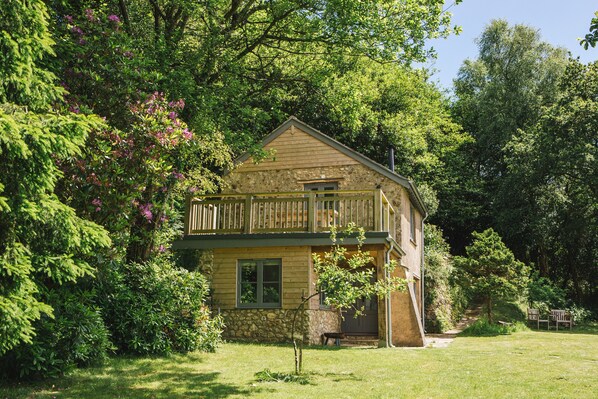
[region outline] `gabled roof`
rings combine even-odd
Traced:
[[[412,202],[416,207],[425,217],[428,213],[425,205],[414,182],[390,170],[384,166],[374,161],[360,153],[350,148],[312,127],[293,116],[291,117],[261,141],[264,147],[290,128],[292,125],[315,138],[332,147],[340,152],[386,177],[406,188],[408,191]],[[245,162],[251,157],[251,153],[245,153],[234,162],[238,164]]]

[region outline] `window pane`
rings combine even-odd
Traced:
[[[257,283],[257,264],[254,262],[246,262],[242,264],[241,269],[241,282],[248,282]]]
[[[263,303],[280,303],[280,292],[279,283],[263,283]]]
[[[240,303],[243,304],[253,304],[257,303],[257,283],[241,282]]]
[[[267,264],[265,263],[263,267],[263,281],[266,282],[278,282],[280,279],[280,268],[278,264],[279,263],[273,264]]]

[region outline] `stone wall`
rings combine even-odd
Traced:
[[[224,319],[225,327],[223,334],[223,339],[244,340],[263,342],[289,342],[291,335],[291,328],[294,311],[289,309],[224,309],[220,311]],[[305,332],[305,312],[298,316],[297,327],[299,334],[303,328]]]
[[[341,320],[339,312],[336,310],[322,309],[320,310],[307,310],[309,320],[308,333],[308,342],[311,344],[320,344],[322,334],[326,332],[341,332]]]
[[[223,334],[223,339],[263,342],[291,342],[291,328],[294,311],[289,309],[227,309],[220,312],[224,320],[225,326]],[[308,344],[320,344],[323,332],[335,332],[340,331],[340,317],[336,311],[330,310],[307,310],[299,313],[296,327],[298,334],[304,333]]]

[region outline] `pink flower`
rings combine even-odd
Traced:
[[[88,20],[92,22],[95,20],[94,15],[94,11],[91,9],[86,9],[85,11],[85,15]]]
[[[177,172],[174,172],[172,173],[175,178],[175,179],[180,180],[178,179],[183,179],[184,177],[185,176],[181,173]]]
[[[178,117],[177,116],[176,112],[172,111],[169,114],[169,118],[173,120],[174,120]]]
[[[151,222],[153,218],[153,214],[150,210],[154,207],[153,206],[152,204],[143,204],[138,206],[141,214],[145,217],[148,222]]]
[[[73,17],[71,15],[67,15],[63,17],[65,18],[64,19],[69,23],[73,23]]]
[[[80,36],[82,36],[84,34],[83,30],[79,27],[77,26],[73,26],[70,31]]]
[[[92,203],[92,205],[99,207],[102,205],[102,201],[98,198],[94,198],[96,199],[93,199],[91,203]]]
[[[162,253],[166,251],[165,247],[163,246],[165,245],[160,245],[158,249],[159,252]]]
[[[108,16],[108,20],[112,22],[119,23],[120,23],[120,18],[116,15],[112,14]]]
[[[191,140],[193,137],[193,133],[187,129],[184,129],[183,134],[182,132],[183,137],[187,140]]]

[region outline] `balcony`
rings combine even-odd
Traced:
[[[371,190],[369,191],[320,191],[276,193],[226,194],[200,196],[188,199],[185,223],[185,236],[234,234],[289,233],[297,232],[306,233],[315,233],[328,232],[332,226],[342,229],[352,223],[368,232],[388,232],[391,238],[396,238],[396,213],[389,201],[381,190]]]

